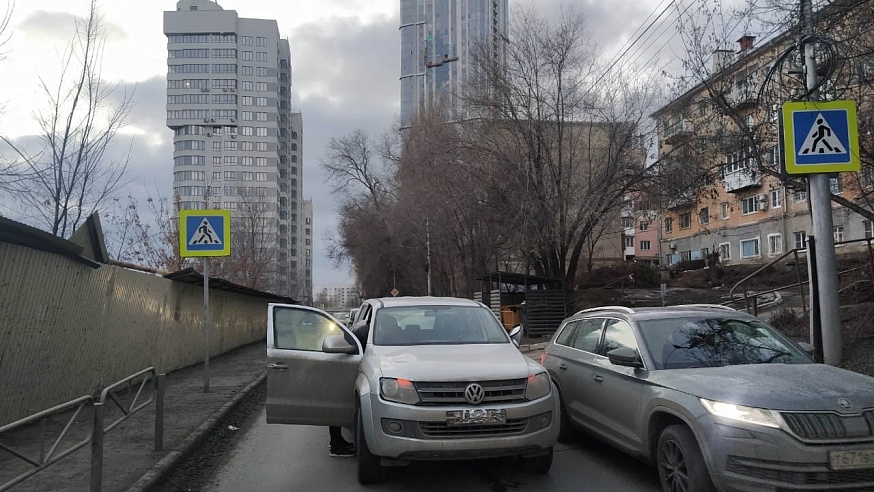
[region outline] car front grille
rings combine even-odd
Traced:
[[[745,458],[730,456],[725,471],[752,478],[777,483],[786,490],[796,490],[792,486],[828,486],[830,490],[836,490],[831,486],[839,486],[858,487],[858,490],[874,490],[874,469],[842,470],[830,470],[827,464],[815,463],[805,464]],[[841,488],[840,490],[854,490]]]
[[[522,418],[520,419],[508,419],[505,424],[494,424],[451,426],[443,422],[420,422],[418,423],[421,434],[427,438],[459,438],[457,439],[488,437],[519,434],[524,434],[528,426],[529,418]]]
[[[415,385],[421,399],[421,405],[462,405],[467,404],[464,394],[465,388],[472,382],[416,382]],[[476,382],[485,389],[485,396],[481,404],[510,403],[520,403],[525,401],[524,397],[526,386],[526,378],[507,380],[483,381]]]
[[[874,410],[867,410],[860,415],[843,415],[831,412],[811,413],[781,412],[782,416],[793,433],[803,440],[812,442],[819,441],[833,442],[838,441],[861,441],[874,439]]]

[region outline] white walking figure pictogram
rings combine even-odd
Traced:
[[[822,154],[844,154],[843,146],[821,113],[818,114],[815,122],[800,148],[799,155]]]
[[[199,245],[203,244],[218,245],[222,244],[222,240],[212,227],[208,220],[204,218],[189,241],[189,245]]]

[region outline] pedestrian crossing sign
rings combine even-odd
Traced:
[[[789,102],[783,104],[783,112],[786,170],[788,174],[828,173],[860,170],[860,164],[855,101],[831,101],[829,102]]]
[[[187,257],[230,256],[230,210],[181,210],[179,218],[180,256]]]

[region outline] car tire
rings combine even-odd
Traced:
[[[559,400],[560,413],[559,422],[560,427],[559,432],[558,441],[565,443],[572,441],[577,437],[577,432],[570,420],[566,409],[566,405],[560,390],[556,390]]]
[[[551,446],[545,455],[532,457],[523,457],[522,468],[524,472],[531,474],[546,474],[550,470],[553,459],[553,449]]]
[[[715,490],[701,451],[695,438],[690,429],[684,425],[670,425],[663,430],[658,440],[656,461],[662,490],[666,492],[688,491],[703,492],[711,492]]]
[[[357,473],[359,483],[364,485],[369,484],[382,483],[385,479],[385,469],[380,462],[380,457],[371,453],[367,444],[363,429],[363,422],[360,407],[357,412],[355,439],[355,443],[357,462]]]

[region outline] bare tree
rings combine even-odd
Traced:
[[[130,194],[122,211],[109,214],[113,232],[108,237],[114,257],[119,260],[165,272],[177,271],[185,267],[187,260],[180,255],[180,243],[177,213],[179,196],[172,202],[165,197],[154,198],[150,195],[146,200],[146,214],[141,213],[139,202]]]
[[[608,220],[623,201],[625,195],[642,176],[644,155],[639,145],[639,129],[646,119],[653,94],[649,82],[608,71],[598,65],[596,53],[589,42],[582,14],[568,9],[556,23],[539,18],[533,10],[523,10],[515,20],[511,34],[513,41],[508,47],[506,60],[501,62],[487,56],[477,57],[475,82],[465,95],[468,112],[480,117],[483,123],[467,142],[500,163],[502,173],[517,186],[514,196],[519,205],[506,220],[519,232],[519,250],[535,273],[559,279],[566,288],[573,285],[583,249],[603,220]]]
[[[54,234],[63,237],[69,236],[85,218],[96,210],[123,186],[122,177],[129,159],[129,148],[118,157],[112,155],[117,152],[113,147],[119,130],[125,126],[132,104],[132,94],[115,95],[118,84],[107,84],[100,76],[105,36],[96,0],[92,0],[87,17],[77,20],[76,32],[63,57],[61,77],[54,85],[41,78],[41,88],[46,97],[48,108],[34,115],[40,127],[42,148],[32,153],[6,137],[1,137],[18,155],[25,169],[25,179],[17,184],[15,193],[23,202],[24,210]]]

